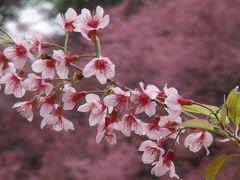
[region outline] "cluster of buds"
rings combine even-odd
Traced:
[[[98,33],[99,29],[105,28],[109,22],[109,16],[104,14],[103,9],[98,6],[95,12],[91,12],[87,9],[83,9],[79,16],[74,9],[69,8],[65,14],[58,14],[57,21],[60,26],[66,30],[66,37],[64,46],[58,45],[44,41],[40,35],[30,32],[26,33],[24,38],[13,38],[4,32],[7,37],[3,43],[7,46],[0,55],[0,85],[5,86],[4,93],[7,95],[13,94],[16,98],[20,98],[24,96],[26,92],[34,92],[34,96],[30,100],[16,103],[13,107],[24,117],[29,121],[32,121],[34,117],[33,108],[39,109],[39,112],[42,117],[41,128],[48,127],[56,131],[67,130],[74,130],[74,124],[63,116],[65,111],[74,110],[75,108],[80,112],[89,112],[89,126],[98,126],[98,130],[96,138],[97,143],[105,140],[110,144],[117,144],[117,133],[121,133],[128,138],[133,133],[148,138],[140,145],[139,150],[143,152],[142,160],[144,164],[151,164],[153,167],[151,173],[157,176],[162,176],[169,172],[170,177],[180,178],[175,174],[175,167],[173,161],[174,147],[176,142],[179,143],[179,137],[186,132],[184,127],[178,125],[184,120],[181,116],[183,111],[181,106],[189,106],[193,104],[193,101],[186,99],[179,95],[178,91],[172,87],[168,88],[166,84],[162,89],[154,85],[147,85],[145,89],[143,82],[139,83],[140,88],[132,89],[128,88],[113,80],[115,73],[115,66],[109,58],[102,56]],[[71,54],[67,47],[69,34],[75,32],[79,32],[85,38],[90,41],[95,45],[96,51],[94,55],[79,55]],[[209,154],[208,147],[213,143],[213,136],[208,132],[201,129],[194,129],[194,132],[186,137],[184,144],[191,152],[197,152],[204,146]],[[78,91],[73,86],[83,78],[89,78],[95,76],[98,81],[102,84],[110,84],[107,89],[100,90]],[[93,58],[82,68],[74,63],[81,58]],[[26,64],[31,64],[32,73],[26,74]],[[80,104],[84,97],[86,100],[86,104]]]

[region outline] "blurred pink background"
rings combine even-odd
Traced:
[[[146,1],[140,0],[130,0],[121,2],[113,6],[106,6],[106,12],[111,18],[110,24],[105,30],[100,32],[100,37],[102,41],[103,54],[111,59],[116,65],[116,80],[130,87],[137,87],[140,80],[148,84],[154,84],[162,88],[166,83],[177,88],[184,97],[191,98],[204,103],[211,103],[217,105],[221,105],[224,95],[240,83],[239,69],[240,65],[240,0],[150,0]],[[49,129],[40,130],[41,117],[36,114],[32,124],[22,118],[16,111],[11,109],[12,105],[16,101],[13,97],[4,95],[2,91],[0,97],[0,180],[117,180],[167,180],[168,176],[158,178],[150,174],[151,166],[145,165],[141,162],[141,154],[137,150],[140,144],[145,138],[132,135],[130,139],[118,134],[118,145],[111,146],[104,142],[96,145],[95,140],[97,128],[88,126],[88,116],[75,111],[65,114],[74,124],[76,130],[72,132],[55,132]],[[51,12],[55,8],[54,1],[47,2],[43,1],[35,4],[39,11],[35,12],[33,6],[27,6],[15,7],[18,18],[6,20],[3,25],[12,33],[21,33],[28,29],[40,32],[50,41],[63,43],[61,28],[55,25],[55,19],[46,16],[47,24],[41,16],[38,20],[39,13]],[[204,150],[194,154],[183,147],[183,139],[179,139],[181,144],[177,146],[175,157],[176,171],[182,180],[204,180],[204,174],[207,164],[219,155],[227,153],[239,152],[239,149],[227,143],[216,142],[210,147],[211,154],[207,157]],[[234,159],[228,162],[218,176],[216,180],[238,180],[240,175],[240,160]],[[84,54],[93,50],[90,43],[77,34],[73,34],[70,43],[70,48],[75,52]],[[98,81],[89,82],[85,80],[78,87],[83,88],[94,89]],[[30,12],[34,18],[30,21],[26,14]]]

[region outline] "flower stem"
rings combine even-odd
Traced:
[[[67,49],[69,38],[69,32],[67,30],[66,32],[64,46],[65,53],[67,50]]]

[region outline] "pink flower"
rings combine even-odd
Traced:
[[[6,58],[3,53],[0,53],[0,77],[6,73],[8,68],[8,62]]]
[[[74,126],[73,126],[72,122],[66,119],[62,116],[62,109],[59,105],[53,112],[52,114],[49,114],[45,116],[41,123],[41,129],[43,128],[47,125],[51,126],[53,130],[58,131],[64,130],[66,131],[70,130],[74,130]]]
[[[171,110],[173,110],[177,112],[179,113],[177,114],[180,114],[182,110],[182,105],[190,105],[192,104],[192,100],[185,99],[179,95],[177,90],[175,88],[171,87],[172,88],[167,88],[167,85],[165,85],[164,89],[165,101],[166,106]]]
[[[115,75],[115,65],[106,57],[97,57],[99,58],[95,58],[92,60],[84,67],[83,72],[83,76],[87,78],[92,76],[95,75],[96,75],[96,77],[99,81],[101,84],[105,84],[107,81],[107,79],[110,79],[114,77]]]
[[[203,146],[204,146],[207,152],[207,156],[209,153],[208,147],[212,144],[213,140],[213,135],[206,131],[198,131],[196,132],[195,132],[187,136],[185,140],[184,144],[187,149],[188,147],[190,151],[194,152],[198,152],[202,147]]]
[[[98,29],[102,29],[106,27],[109,23],[109,15],[107,15],[103,16],[104,12],[103,8],[99,6],[97,6],[95,13],[93,11],[92,13],[87,9],[86,8],[82,9],[81,13],[78,18],[76,24],[75,22],[76,30],[74,31],[80,32],[87,40],[91,40],[92,37],[95,36],[98,30]]]
[[[102,120],[99,124],[98,131],[98,133],[96,137],[96,142],[99,143],[100,143],[103,138],[110,144],[112,145],[117,143],[116,137],[115,130],[117,130],[117,124],[116,126],[117,116],[117,111],[113,110],[110,117],[108,116]]]
[[[38,55],[41,55],[42,51],[43,48],[47,48],[48,46],[47,44],[42,42],[42,36],[38,34],[31,32],[27,31],[29,32],[26,32],[25,37],[26,40],[29,45],[29,48],[30,52],[34,53],[38,53]]]
[[[71,32],[75,29],[74,25],[78,17],[78,16],[75,10],[71,8],[70,8],[66,11],[65,15],[59,13],[57,16],[57,23],[64,28],[66,29],[64,30]]]
[[[14,45],[3,50],[5,51],[3,52],[7,59],[8,59],[12,60],[16,69],[20,69],[23,68],[28,58],[33,59],[33,57],[30,53],[28,43],[21,39],[16,39],[14,43],[15,43]]]
[[[156,98],[159,92],[159,90],[156,86],[152,85],[148,85],[146,88],[146,90],[144,89],[144,85],[141,81],[139,84],[142,90],[142,92],[136,91],[132,91],[131,100],[135,105],[137,105],[136,113],[140,113],[145,111],[145,113],[149,116],[151,116],[155,114],[156,110],[156,102],[151,101]]]
[[[150,140],[145,140],[147,141],[142,142],[138,150],[139,151],[143,151],[143,153],[142,160],[144,164],[149,164],[153,163],[156,159],[158,159],[162,160],[162,156],[165,152],[165,150],[161,148],[164,144],[165,143],[163,139],[162,139],[157,142],[157,143]]]
[[[159,177],[163,176],[164,175],[169,172],[169,175],[171,178],[174,177],[178,179],[179,179],[179,177],[175,172],[175,166],[172,161],[173,157],[173,153],[172,151],[168,151],[164,157],[163,160],[157,161],[159,162],[155,162],[151,165],[155,165],[154,166],[151,171],[151,173]]]
[[[55,100],[56,99],[55,95],[50,95],[52,96],[48,96],[42,97],[40,98],[39,103],[41,106],[40,110],[40,114],[43,118],[44,117],[52,112],[53,108],[54,108]]]
[[[58,75],[61,79],[67,79],[69,74],[69,70],[68,67],[70,63],[75,61],[78,58],[75,56],[71,56],[65,55],[65,53],[61,50],[54,50],[53,57],[56,61],[56,71]]]
[[[32,73],[30,73],[29,75],[28,73],[28,78],[24,81],[26,85],[26,89],[29,91],[42,91],[46,92],[47,96],[48,95],[51,93],[53,89],[53,86],[50,82],[52,81],[49,79],[44,79]]]
[[[100,123],[105,117],[105,108],[106,108],[101,101],[99,96],[94,94],[90,94],[86,95],[86,101],[88,102],[83,105],[79,106],[78,111],[81,112],[87,112],[91,111],[91,113],[89,119],[89,125],[92,126],[93,126]]]
[[[123,116],[121,121],[119,122],[119,126],[121,131],[125,136],[129,137],[131,135],[131,131],[133,131],[137,134],[140,135],[144,135],[145,133],[144,123],[139,119],[137,119],[134,115],[134,113],[130,112],[129,113]]]
[[[111,94],[107,96],[103,99],[104,105],[108,107],[114,107],[119,106],[118,110],[119,109],[127,108],[130,95],[130,92],[126,92],[122,91],[119,87],[114,87],[116,88],[112,88],[113,94]]]
[[[152,121],[148,124],[146,126],[146,135],[149,139],[156,140],[160,138],[161,137],[165,137],[168,133],[169,135],[169,130],[166,128],[159,126],[159,123],[162,117],[158,116],[155,116]]]
[[[27,118],[28,121],[32,121],[33,119],[33,113],[32,109],[33,107],[36,103],[36,102],[34,99],[33,101],[29,101],[19,102],[15,104],[14,104],[13,108],[17,108],[17,110],[23,117]]]
[[[76,92],[76,90],[68,84],[66,85],[65,86],[63,90],[65,92],[63,93],[62,100],[64,104],[63,105],[63,109],[66,110],[72,110],[75,106],[77,102],[78,101],[82,98],[85,97],[86,93],[82,91],[80,92]]]
[[[173,113],[169,112],[169,115],[165,116],[162,116],[160,121],[158,125],[161,127],[162,131],[162,137],[164,137],[168,136],[168,138],[170,138],[175,139],[177,136],[178,132],[176,131],[177,129],[177,127],[173,127],[178,123],[181,123],[182,122],[182,118],[178,116],[177,116]],[[179,137],[178,139],[177,137],[177,143],[178,141]]]
[[[42,78],[48,78],[53,79],[55,75],[55,61],[51,59],[44,59],[46,60],[38,59],[40,60],[36,60],[32,65],[32,67],[31,65],[33,71],[37,73],[42,73]]]
[[[13,94],[15,97],[20,98],[24,95],[26,91],[25,88],[26,87],[24,82],[23,81],[23,76],[24,72],[21,70],[17,74],[13,68],[11,71],[7,73],[3,76],[0,79],[0,84],[5,84],[5,88],[4,93],[7,95]]]

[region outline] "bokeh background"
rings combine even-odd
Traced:
[[[137,87],[139,81],[155,84],[161,87],[166,83],[177,88],[183,96],[202,102],[220,105],[223,100],[223,96],[240,83],[240,77],[239,73],[240,63],[240,0],[116,0],[44,0],[40,1],[34,0],[0,0],[0,24],[12,34],[23,34],[27,29],[41,33],[45,39],[58,43],[63,43],[63,31],[56,23],[56,16],[59,11],[64,12],[69,7],[73,7],[79,12],[84,7],[93,8],[99,5],[103,6],[112,19],[109,25],[105,30],[100,32],[104,55],[110,57],[117,67],[116,79],[130,87]],[[16,100],[12,97],[4,95],[1,91],[0,100],[0,180],[134,180],[165,180],[171,178],[165,177],[158,178],[150,174],[150,166],[141,164],[141,153],[137,152],[138,145],[145,139],[133,135],[130,139],[119,135],[117,145],[111,146],[105,143],[95,144],[96,129],[88,126],[87,116],[76,112],[71,112],[65,115],[73,121],[76,130],[72,132],[63,132],[57,133],[49,129],[40,130],[40,124],[41,118],[37,115],[31,124],[10,108]],[[221,154],[239,152],[233,145],[216,142],[210,147],[211,154],[207,158],[205,150],[195,154],[190,152],[183,147],[183,139],[181,139],[175,155],[176,170],[178,175],[184,180],[204,180],[204,172],[208,163]],[[240,176],[240,160],[234,159],[228,162],[218,176],[216,180],[238,180]],[[73,34],[71,38],[70,46],[72,51],[79,53],[92,52],[91,42],[86,41],[78,34]],[[94,88],[97,82],[82,81],[79,88]]]

